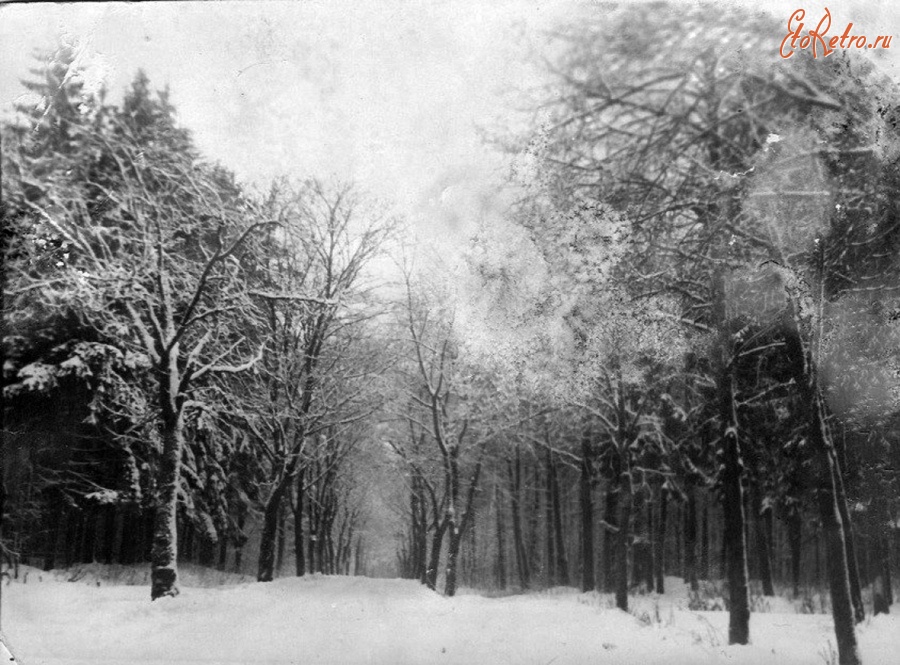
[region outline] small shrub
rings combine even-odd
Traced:
[[[692,611],[721,611],[726,610],[724,600],[720,597],[707,596],[703,591],[692,592],[688,594],[688,609]]]
[[[700,615],[696,615],[698,619],[704,626],[705,632],[705,636],[701,636],[701,642],[704,641],[708,643],[712,648],[717,648],[723,645],[723,637],[719,631],[704,617]],[[699,633],[694,633],[695,635],[699,635]]]
[[[826,665],[838,665],[838,655],[834,646],[834,645],[830,639],[825,646],[820,649],[818,653]]]
[[[653,621],[649,612],[645,611],[639,611],[632,610],[631,613],[638,621],[642,626],[649,626],[653,624]]]

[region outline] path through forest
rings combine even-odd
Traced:
[[[668,578],[669,594],[635,597],[631,614],[612,609],[612,597],[557,587],[547,592],[490,598],[463,592],[455,598],[443,597],[412,581],[322,576],[282,579],[269,584],[247,583],[216,587],[186,586],[178,598],[149,603],[145,585],[113,585],[90,574],[71,584],[65,577],[29,569],[27,583],[16,581],[3,588],[3,629],[18,659],[27,665],[135,664],[254,663],[323,663],[459,664],[482,663],[534,665],[590,663],[676,664],[683,663],[780,663],[820,665],[828,660],[834,636],[830,614],[754,613],[751,622],[751,646],[727,646],[727,612],[692,612],[687,609],[687,593],[678,578]],[[900,649],[900,606],[891,613],[866,620],[859,632],[863,661],[868,665],[892,663]],[[787,602],[776,604],[778,609],[789,610]]]

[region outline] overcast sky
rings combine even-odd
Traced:
[[[525,60],[528,43],[540,47],[542,30],[572,11],[572,2],[462,1],[401,2],[396,0],[308,1],[289,2],[119,3],[31,4],[4,6],[0,12],[0,107],[6,112],[23,91],[18,82],[34,64],[33,50],[52,48],[59,37],[77,43],[92,76],[119,92],[141,66],[156,87],[169,85],[181,122],[192,130],[202,152],[232,168],[243,181],[262,183],[278,174],[352,177],[413,217],[441,219],[426,228],[438,233],[460,231],[461,220],[473,213],[473,196],[491,186],[493,174],[503,170],[502,159],[482,144],[477,128],[503,116],[504,89],[529,83],[533,76]],[[900,33],[900,13],[890,2],[831,2],[836,27],[852,21],[860,34]],[[804,5],[811,17],[822,15],[822,5],[774,0],[741,0],[744,6],[764,7],[785,23],[792,10]],[[881,63],[900,81],[900,37],[891,52],[882,53]]]

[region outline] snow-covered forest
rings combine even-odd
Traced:
[[[243,150],[230,155],[209,147],[179,111],[208,83],[193,75],[187,87],[153,79],[151,62],[134,70],[121,90],[108,87],[85,42],[69,37],[38,47],[17,91],[2,90],[3,371],[0,630],[23,663],[293,663],[889,663],[900,653],[900,185],[900,82],[884,70],[887,55],[851,49],[781,58],[787,15],[690,3],[570,4],[535,26],[504,10],[517,76],[492,78],[492,111],[463,123],[479,143],[465,167],[443,164],[437,145],[395,135],[397,155],[419,151],[400,187],[389,141],[336,124],[361,151],[377,149],[379,179],[342,157],[307,170],[245,170],[293,148],[252,145],[253,112],[228,126]],[[377,94],[406,108],[452,79],[449,59],[434,80],[384,87]],[[322,66],[337,96],[347,68],[298,48],[306,69]],[[427,113],[408,125],[453,138],[457,124],[429,128]],[[279,96],[294,85],[279,69]],[[296,118],[278,113],[287,137]]]

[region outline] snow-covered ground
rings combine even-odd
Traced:
[[[451,599],[442,597],[411,581],[317,576],[261,584],[187,572],[180,597],[150,603],[148,587],[132,585],[142,573],[99,578],[90,571],[74,582],[66,581],[72,574],[47,574],[31,569],[27,579],[3,584],[3,632],[18,660],[26,665],[173,664],[319,663],[556,665],[573,664],[663,664],[744,663],[821,664],[831,662],[834,640],[830,616],[819,614],[796,614],[786,601],[772,604],[785,612],[754,613],[751,622],[752,646],[727,647],[727,613],[688,611],[685,587],[675,578],[668,578],[669,594],[634,598],[631,614],[612,609],[609,597],[563,589],[491,599],[468,592]],[[867,620],[858,630],[865,665],[900,663],[900,605],[893,606],[893,614]],[[233,582],[225,586],[209,586],[222,581]]]

